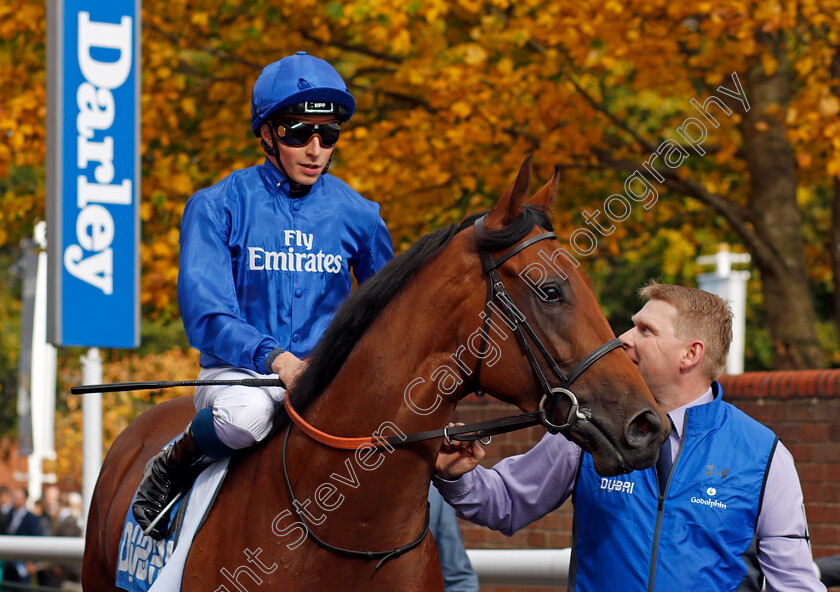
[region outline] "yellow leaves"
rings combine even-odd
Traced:
[[[830,95],[826,94],[821,97],[819,103],[819,110],[822,115],[827,116],[834,116],[840,113],[840,98],[834,95]]]
[[[8,146],[4,143],[0,143],[0,167],[7,165],[11,157],[11,151]],[[6,177],[7,171],[0,169],[0,177]]]
[[[487,58],[487,52],[480,45],[474,44],[469,44],[464,47],[463,57],[466,64],[472,66],[478,66],[484,63]]]
[[[153,256],[158,257],[166,256],[170,254],[170,250],[169,246],[162,241],[154,241],[151,245],[150,249]]]
[[[624,11],[624,7],[622,3],[617,0],[608,0],[604,6],[606,10],[610,12],[614,15],[619,15]]]
[[[497,63],[496,67],[500,75],[509,76],[513,73],[514,68],[514,64],[512,60],[506,57],[504,57]]]
[[[332,36],[330,27],[328,23],[324,22],[312,27],[310,32],[313,37],[323,43],[329,43]]]
[[[451,106],[451,110],[454,115],[459,118],[465,118],[469,116],[472,112],[471,106],[465,101],[458,101]]]
[[[43,33],[46,19],[45,14],[45,4],[22,0],[7,0],[4,4],[5,14],[0,12],[0,39],[5,40],[13,39],[29,32],[37,32],[40,37]]]
[[[210,16],[208,12],[202,11],[194,11],[190,16],[190,22],[194,25],[206,28],[209,24]]]
[[[763,69],[765,76],[771,77],[775,74],[778,64],[776,58],[767,52],[763,52],[761,56],[761,61]]]
[[[403,55],[409,52],[411,45],[411,33],[406,29],[400,29],[391,39],[391,50],[397,55]]]
[[[451,173],[439,167],[433,167],[433,169],[429,171],[428,176],[432,183],[437,186],[447,184],[451,179]]]
[[[425,11],[425,21],[430,24],[434,23],[449,13],[449,4],[447,0],[428,0],[425,4],[427,5]],[[473,2],[470,0],[459,0],[459,5],[468,9],[469,10],[477,8],[478,4]]]
[[[725,165],[731,162],[740,146],[735,141],[728,141],[723,143],[719,152],[713,156],[714,160],[721,165]]]
[[[826,165],[826,173],[831,178],[840,178],[840,138],[835,138],[833,142],[833,152]]]
[[[196,102],[194,98],[188,97],[181,100],[181,108],[184,114],[189,117],[194,117],[196,114]]]
[[[154,210],[152,204],[146,201],[142,201],[140,205],[140,217],[142,222],[148,222],[152,217]]]
[[[364,140],[369,137],[369,133],[367,127],[359,126],[361,127],[356,127],[352,129],[349,133],[355,139],[360,140]]]
[[[464,189],[471,193],[475,192],[478,182],[475,176],[469,175],[465,175],[460,177],[459,177],[458,181]]]
[[[802,0],[795,31],[777,2],[755,7],[743,0],[656,0],[645,4],[612,0],[594,0],[590,3],[493,0],[278,0],[270,5],[222,0],[144,0],[142,125],[143,169],[141,216],[144,223],[144,304],[175,308],[172,274],[177,272],[177,230],[185,198],[235,169],[262,161],[262,152],[249,130],[249,93],[261,66],[299,48],[334,62],[357,99],[357,113],[343,131],[332,172],[381,203],[398,242],[415,236],[450,216],[455,204],[485,205],[500,193],[525,152],[534,151],[536,161],[596,165],[593,150],[618,150],[629,138],[578,93],[569,76],[641,135],[654,141],[694,113],[688,99],[704,100],[736,70],[743,80],[747,69],[758,66],[769,76],[778,70],[777,56],[755,44],[756,31],[782,30],[798,43],[787,57],[798,79],[790,106],[774,115],[784,118],[802,170],[814,176],[837,170],[831,123],[840,113],[837,97],[826,91],[832,43],[837,43],[837,18],[822,1]],[[38,113],[44,108],[43,65],[43,3],[21,0],[0,1],[0,39],[26,39],[27,52],[0,42],[0,78],[5,86],[0,102],[0,177],[11,161],[44,166],[44,132]],[[718,115],[723,127],[709,131],[714,153],[687,161],[678,174],[714,178],[713,187],[744,186],[737,108],[732,116]],[[564,181],[582,195],[597,193],[602,175],[571,168]],[[6,227],[9,210],[30,211],[43,205],[43,193],[14,195],[15,206],[0,209]],[[829,29],[824,36],[814,27],[820,22]],[[624,157],[635,162],[639,156],[628,150]]]
[[[794,61],[794,66],[799,76],[803,77],[807,75],[811,72],[814,67],[814,61],[812,57],[808,55],[806,55]]]

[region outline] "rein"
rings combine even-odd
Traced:
[[[352,438],[334,436],[319,430],[304,420],[293,408],[289,391],[284,398],[284,407],[293,424],[310,438],[328,447],[343,450],[354,450],[362,446],[383,447],[394,447],[442,437],[448,442],[480,440],[486,444],[483,439],[491,436],[541,424],[553,433],[566,431],[579,421],[588,421],[587,415],[580,411],[578,400],[570,388],[573,382],[594,363],[609,352],[622,346],[621,340],[615,338],[596,348],[575,365],[566,375],[552,357],[527,320],[512,301],[497,271],[503,263],[526,248],[540,241],[557,237],[554,232],[544,232],[515,246],[495,260],[485,248],[479,250],[482,269],[488,279],[488,297],[484,315],[484,334],[487,335],[492,312],[491,302],[498,301],[506,309],[514,326],[513,331],[543,393],[537,411],[482,422],[402,435]],[[284,438],[282,452],[282,470],[290,500],[300,521],[306,528],[307,536],[320,547],[336,554],[368,560],[379,559],[377,569],[387,561],[415,548],[424,540],[429,528],[429,506],[427,502],[425,523],[422,532],[409,544],[387,551],[358,551],[337,547],[325,542],[314,534],[299,509],[288,474],[286,462],[286,448],[292,425],[288,425]],[[526,332],[562,386],[552,388],[526,337]],[[568,398],[571,405],[565,423],[558,425],[549,420],[548,412],[553,418],[561,398]],[[476,232],[483,232],[485,215],[475,223]],[[481,364],[480,357],[473,380],[477,385]]]
[[[449,442],[481,440],[492,436],[541,424],[553,433],[567,431],[578,421],[588,421],[587,415],[580,411],[577,398],[570,389],[573,382],[585,371],[607,353],[623,346],[618,337],[610,340],[589,353],[566,374],[556,363],[527,320],[512,301],[497,271],[504,262],[535,243],[556,237],[555,232],[544,232],[517,245],[495,260],[487,250],[481,249],[479,253],[483,270],[488,279],[488,295],[486,309],[482,316],[484,320],[484,335],[488,334],[493,308],[490,303],[497,300],[506,308],[514,325],[513,330],[542,390],[542,396],[537,411],[470,424],[408,434],[403,436],[393,435],[386,437],[337,437],[319,430],[307,422],[294,410],[288,393],[284,400],[284,406],[292,422],[312,439],[328,447],[345,450],[353,450],[361,446],[392,447],[443,437]],[[560,387],[551,387],[524,333],[528,335],[559,381]],[[561,398],[568,398],[571,405],[565,423],[557,425],[549,420],[549,414],[553,418]],[[483,232],[485,216],[475,221],[476,232]],[[474,381],[477,382],[481,359],[479,358]],[[544,408],[548,401],[549,410]]]
[[[362,446],[372,446],[376,448],[400,446],[442,437],[446,438],[447,442],[481,440],[500,434],[541,424],[545,418],[545,411],[541,409],[537,411],[459,426],[451,426],[440,429],[411,433],[403,436],[395,435],[384,437],[339,437],[330,435],[316,428],[304,420],[292,407],[288,391],[283,404],[294,425],[312,439],[328,447],[343,450],[354,450]]]

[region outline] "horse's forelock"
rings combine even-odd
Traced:
[[[476,231],[476,241],[479,248],[494,250],[512,246],[524,238],[537,226],[549,231],[553,231],[553,225],[545,213],[540,209],[525,205],[518,217],[510,224],[501,229]],[[461,227],[474,224],[484,213],[480,213],[469,217],[462,223]]]

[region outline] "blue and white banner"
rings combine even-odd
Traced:
[[[48,120],[49,144],[47,168],[48,204],[49,299],[48,316],[49,339],[53,344],[95,347],[136,347],[139,343],[139,168],[140,0],[53,0],[48,3]]]

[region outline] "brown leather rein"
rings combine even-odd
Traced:
[[[467,425],[446,427],[442,429],[383,437],[339,437],[328,434],[316,428],[302,418],[292,406],[290,392],[284,398],[284,407],[292,422],[286,429],[282,450],[282,468],[288,496],[298,518],[305,527],[309,538],[320,547],[338,555],[367,560],[379,559],[376,568],[418,546],[424,541],[429,529],[429,504],[427,503],[425,523],[421,533],[408,544],[391,550],[377,551],[360,551],[338,547],[326,542],[313,533],[296,500],[286,466],[286,450],[292,423],[311,439],[333,449],[354,450],[363,446],[394,447],[436,438],[443,437],[450,443],[455,440],[465,441],[482,440],[491,436],[541,424],[553,433],[568,430],[578,421],[587,421],[588,417],[580,411],[577,398],[569,389],[573,381],[599,359],[614,349],[621,347],[621,340],[613,339],[595,349],[576,365],[568,375],[564,374],[509,296],[497,271],[499,266],[517,253],[539,241],[557,237],[553,232],[545,232],[518,244],[496,260],[485,249],[479,252],[483,270],[488,278],[488,301],[485,316],[485,332],[492,312],[490,304],[495,298],[508,310],[515,325],[517,339],[531,366],[543,394],[537,411]],[[524,334],[527,333],[560,382],[562,387],[551,388]],[[549,421],[544,404],[548,401],[552,419],[560,397],[567,397],[571,404],[566,422],[560,426]],[[482,232],[484,217],[475,222],[477,231]],[[479,365],[474,381],[477,383]]]
[[[622,346],[620,339],[612,339],[589,353],[567,374],[561,370],[524,316],[515,306],[496,270],[506,261],[524,249],[540,241],[557,237],[554,232],[544,232],[515,246],[495,260],[487,250],[480,250],[482,268],[488,279],[488,305],[484,316],[486,333],[492,311],[490,303],[496,300],[510,313],[510,319],[515,325],[514,332],[520,345],[530,364],[543,393],[538,410],[481,422],[401,435],[391,435],[386,438],[370,436],[366,437],[339,437],[328,434],[316,428],[304,420],[294,409],[288,391],[284,401],[284,407],[293,423],[310,438],[328,447],[345,450],[353,450],[366,445],[380,448],[404,445],[426,440],[443,437],[447,442],[481,440],[492,436],[541,424],[554,433],[568,430],[578,421],[587,421],[588,417],[579,410],[578,400],[569,387],[588,368],[607,353]],[[544,374],[525,336],[526,332],[559,381],[561,386],[552,388]],[[555,424],[549,418],[544,404],[548,402],[552,417],[561,398],[568,398],[571,404],[565,424]],[[483,231],[484,216],[474,224],[478,232]]]

